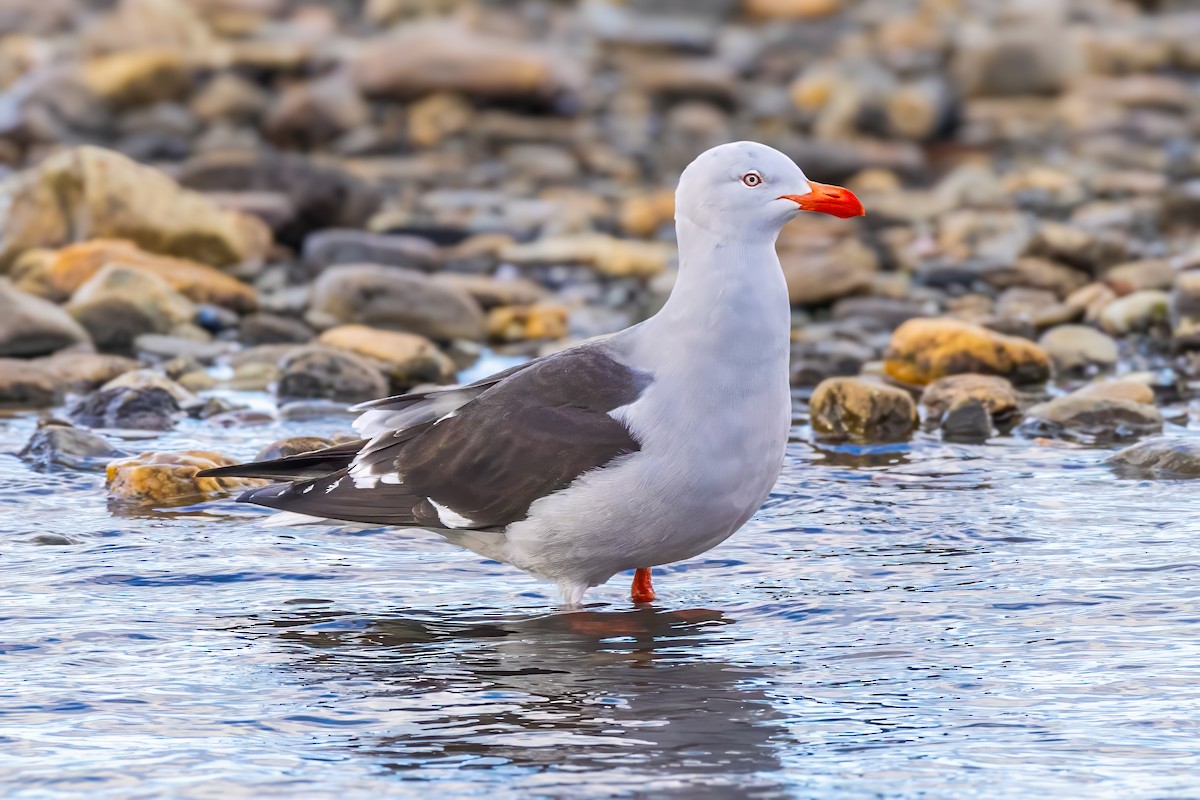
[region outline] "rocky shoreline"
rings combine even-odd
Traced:
[[[39,468],[108,469],[111,496],[164,504],[237,489],[193,474],[223,461],[219,453],[143,453],[88,429],[165,431],[189,416],[210,425],[246,428],[455,378],[487,349],[529,357],[620,329],[653,313],[669,292],[675,267],[672,187],[680,169],[701,149],[736,138],[757,139],[790,153],[815,179],[848,184],[870,212],[855,223],[805,217],[788,226],[778,245],[794,309],[792,380],[818,440],[857,443],[904,441],[921,428],[948,441],[978,442],[1009,435],[1101,448],[1135,445],[1114,458],[1114,469],[1146,477],[1197,475],[1200,409],[1200,15],[1183,2],[1034,2],[787,0],[603,3],[230,0],[12,0],[0,16],[0,402],[13,412],[47,415],[23,456]],[[220,396],[229,390],[269,393],[276,412],[238,408]]]

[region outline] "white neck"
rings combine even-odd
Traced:
[[[716,233],[679,216],[675,224],[680,248],[679,275],[670,297],[661,310],[643,325],[647,346],[690,360],[701,359],[727,368],[727,360],[749,361],[745,366],[768,365],[785,370],[790,336],[790,311],[787,288],[774,246],[774,237],[756,236],[744,238]]]

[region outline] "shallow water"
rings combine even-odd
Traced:
[[[987,445],[951,445],[923,436],[904,446],[815,448],[800,417],[783,478],[766,507],[735,538],[699,559],[655,570],[660,599],[652,608],[631,608],[623,578],[589,593],[586,611],[557,610],[551,587],[420,533],[319,526],[263,528],[258,511],[226,502],[166,511],[135,511],[106,505],[99,474],[33,472],[10,454],[0,455],[0,618],[0,780],[5,796],[190,797],[730,797],[1021,797],[1059,795],[1120,798],[1200,795],[1200,482],[1121,480],[1101,463],[1106,451],[1000,438]],[[153,442],[154,449],[202,447],[249,458],[261,444],[286,435],[346,431],[348,418],[229,430],[189,423]],[[0,451],[18,450],[33,429],[32,417],[0,420]],[[73,544],[38,545],[45,533],[65,534]]]

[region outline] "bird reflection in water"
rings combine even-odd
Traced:
[[[727,634],[732,623],[721,612],[702,609],[666,611],[653,608],[616,612],[594,611],[474,621],[465,613],[368,618],[325,608],[252,624],[253,631],[303,645],[291,666],[332,692],[328,704],[368,705],[382,729],[349,743],[404,779],[454,780],[455,770],[487,767],[510,791],[524,786],[525,796],[556,796],[586,788],[660,797],[782,797],[776,739],[787,734],[764,689],[769,677],[761,670],[720,659],[720,650],[737,642]]]

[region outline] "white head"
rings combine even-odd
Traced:
[[[771,237],[772,241],[784,224],[802,210],[830,214],[843,218],[864,215],[862,204],[848,189],[812,182],[789,157],[769,146],[743,140],[718,146],[701,154],[682,173],[676,193],[676,219],[685,219],[712,232],[741,238],[746,235]]]

